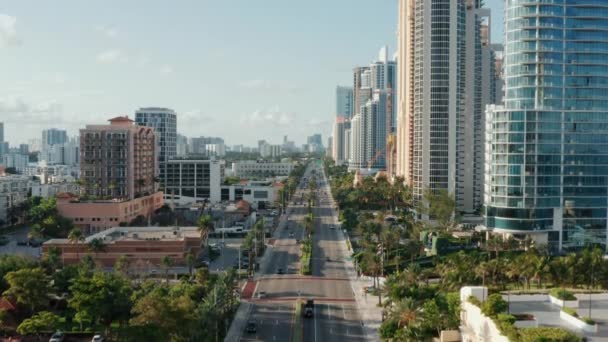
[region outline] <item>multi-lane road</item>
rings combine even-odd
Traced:
[[[321,167],[314,162],[309,165],[303,178],[310,180],[314,170],[316,180],[318,187],[316,193],[317,200],[313,212],[315,219],[313,242],[312,274],[308,276],[299,275],[299,246],[296,240],[302,240],[304,233],[302,222],[307,212],[306,200],[302,201],[302,195],[308,190],[304,181],[300,185],[287,210],[286,222],[275,234],[274,246],[256,279],[256,288],[248,318],[257,323],[257,333],[244,332],[240,341],[310,341],[314,342],[333,341],[346,338],[350,341],[365,341],[362,325],[345,263],[348,256],[342,234],[337,228],[337,214],[333,207],[328,183]],[[313,299],[315,303],[314,316],[309,318],[296,317],[296,302]]]

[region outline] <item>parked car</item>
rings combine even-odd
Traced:
[[[64,332],[58,331],[54,333],[49,340],[49,342],[63,342],[65,338]]]
[[[277,274],[282,275],[280,274],[284,274],[284,272],[282,268],[278,268],[277,270]]]
[[[265,298],[266,296],[266,292],[264,291],[258,291],[257,296],[259,298]]]
[[[103,335],[97,334],[95,335],[94,335],[91,341],[92,342],[103,342],[106,340],[101,336]]]

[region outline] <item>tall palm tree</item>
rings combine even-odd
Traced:
[[[400,329],[408,330],[410,332],[418,327],[422,320],[422,316],[421,305],[415,301],[411,298],[405,298],[401,300],[396,302],[390,309],[388,316],[396,320],[397,324]],[[409,332],[408,335],[411,335]]]
[[[213,229],[214,225],[212,218],[210,215],[203,215],[199,217],[198,224],[198,230],[201,236],[201,244],[206,244],[208,241],[208,237],[210,233]]]
[[[91,240],[88,244],[88,249],[95,254],[96,259],[99,252],[105,252],[106,248],[106,246],[104,242],[101,238],[96,238]]]
[[[85,240],[84,236],[82,232],[79,228],[73,228],[69,233],[68,235],[68,239],[71,244],[76,244],[76,249],[77,259],[79,259],[79,248],[78,244]]]
[[[163,257],[160,262],[160,266],[164,273],[166,282],[167,284],[169,281],[169,270],[170,268],[173,264],[173,259],[167,255]]]
[[[193,254],[190,251],[186,256],[185,260],[189,270],[189,275],[192,276],[193,272],[193,267],[195,259]]]

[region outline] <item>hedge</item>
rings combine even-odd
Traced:
[[[561,300],[571,301],[572,300],[577,300],[573,293],[565,289],[561,288],[554,288],[549,291],[550,295]]]
[[[528,328],[520,329],[520,342],[536,342],[540,341],[551,342],[583,342],[583,337],[578,336],[573,333],[561,328],[547,327],[538,327],[534,328]]]

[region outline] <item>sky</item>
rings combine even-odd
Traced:
[[[242,144],[254,146],[259,138],[278,144],[286,134],[298,144],[304,143],[307,135],[322,133],[324,142],[330,132],[335,109],[335,86],[352,84],[352,67],[372,63],[382,45],[388,45],[392,55],[396,48],[397,0],[141,0],[65,0],[49,1],[27,0],[0,0],[0,122],[5,122],[5,139],[13,146],[41,136],[41,129],[56,127],[65,129],[73,136],[87,124],[102,124],[116,115],[133,115],[137,108],[154,106],[171,108],[178,113],[178,133],[188,136],[222,136],[228,145]],[[493,11],[493,41],[502,41],[502,0],[487,0],[487,4]]]

